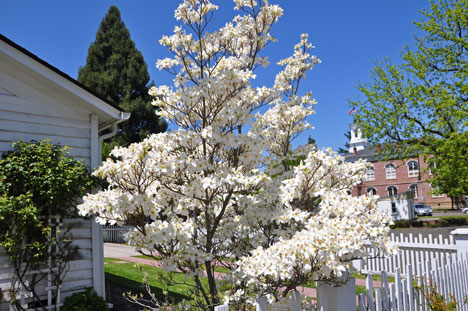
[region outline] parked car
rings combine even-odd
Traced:
[[[432,216],[432,209],[430,205],[422,204],[415,204],[414,206],[416,215],[419,216],[423,216],[427,215],[428,216]]]
[[[462,208],[462,210],[461,210],[463,214],[468,214],[468,207],[464,207],[466,208]]]

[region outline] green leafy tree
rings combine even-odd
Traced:
[[[396,66],[388,59],[376,64],[372,72],[372,82],[357,86],[363,95],[363,100],[351,101],[350,105],[358,108],[355,117],[365,136],[369,138],[371,144],[382,144],[384,152],[388,155],[410,156],[417,153],[433,157],[433,161],[442,166],[449,154],[445,152],[439,155],[438,150],[449,145],[446,141],[454,139],[460,134],[466,131],[468,123],[468,41],[468,0],[431,0],[429,9],[421,11],[422,19],[414,24],[422,31],[422,36],[415,36],[415,43],[413,49],[407,46],[402,53],[402,63]],[[459,178],[456,185],[452,183],[459,174],[459,170],[451,166],[447,166],[455,169],[446,172],[438,177],[437,184],[451,195],[456,195],[450,189],[467,187],[458,183],[466,183],[465,179]],[[463,154],[467,152],[467,145],[457,144]]]
[[[468,192],[468,154],[467,150],[468,142],[468,132],[462,133],[453,133],[449,138],[442,141],[437,145],[436,156],[427,157],[427,161],[430,165],[433,176],[431,179],[432,185],[437,193],[445,193],[452,198],[452,207],[456,206],[459,207],[466,204],[464,197]]]
[[[118,105],[127,112],[132,112],[129,120],[120,124],[118,134],[103,147],[103,153],[108,153],[114,145],[127,146],[132,143],[142,141],[148,134],[162,132],[167,128],[166,123],[156,115],[154,106],[151,105],[151,99],[148,94],[149,86],[149,76],[146,64],[140,51],[136,49],[134,41],[130,37],[130,33],[121,19],[120,12],[116,6],[111,6],[102,21],[96,35],[96,39],[89,47],[86,66],[79,68],[78,81],[82,83],[109,101]]]

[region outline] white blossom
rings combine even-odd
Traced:
[[[291,284],[299,286],[301,278],[332,280],[350,269],[351,259],[366,257],[363,243],[371,243],[385,254],[391,254],[395,250],[388,237],[389,219],[378,212],[373,197],[353,197],[347,192],[362,180],[367,164],[363,161],[349,163],[331,150],[320,150],[310,145],[292,149],[292,140],[313,126],[306,121],[314,112],[315,101],[311,93],[299,93],[299,83],[319,61],[311,52],[312,47],[306,34],[302,35],[291,56],[277,63],[281,68],[272,86],[253,87],[251,83],[256,78],[255,67],[268,65],[267,58],[260,53],[268,43],[275,41],[268,31],[283,13],[281,8],[266,1],[235,0],[235,9],[242,13],[216,31],[208,32],[205,26],[217,7],[207,0],[184,0],[175,11],[175,18],[185,25],[175,27],[173,35],[163,37],[160,41],[174,56],[157,61],[157,67],[174,75],[173,86],[152,87],[153,104],[159,108],[159,114],[179,129],[150,136],[140,143],[114,149],[110,157],[93,173],[109,182],[109,188],[87,196],[79,207],[80,215],[95,215],[98,222],[134,225],[135,229],[126,236],[130,245],[160,254],[164,268],[173,271],[181,269],[192,277],[204,276],[204,272],[195,262],[214,269],[215,262],[229,256],[240,258],[230,279],[250,286],[236,292],[229,299],[239,299],[246,294],[242,290],[254,290],[259,294],[269,294]],[[213,272],[207,279],[215,282]]]

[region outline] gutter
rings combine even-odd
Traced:
[[[131,114],[132,113],[126,112],[120,112],[119,117],[118,119],[101,127],[99,130],[101,131],[110,127],[112,132],[99,136],[98,140],[99,144],[99,163],[103,162],[102,161],[102,144],[103,140],[110,138],[116,135],[118,129],[117,125],[122,122],[126,121],[130,118]]]

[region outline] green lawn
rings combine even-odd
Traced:
[[[132,291],[138,292],[142,291],[141,283],[143,278],[141,272],[135,263],[114,263],[121,260],[113,258],[105,258],[106,266],[105,264],[106,279],[112,282],[118,283]],[[179,284],[169,287],[169,295],[177,301],[184,299],[190,299],[188,296],[188,290],[190,289],[190,285],[194,285],[194,280],[189,278],[184,284],[185,275],[181,273],[176,273],[174,280]],[[146,273],[147,272],[149,282],[153,291],[159,299],[163,299],[163,293],[164,284],[161,280],[160,282],[161,276],[167,276],[168,273],[159,268],[144,265]],[[365,293],[365,286],[356,286],[356,294]],[[216,272],[226,273],[230,271],[228,268],[222,267],[216,267]],[[359,279],[365,279],[367,276],[363,274],[352,273],[352,277]],[[372,275],[372,279],[375,281],[381,281],[381,275]],[[314,284],[304,284],[301,286],[315,288],[315,281]],[[135,257],[155,260],[153,258],[146,256],[135,256]],[[388,282],[394,282],[394,277],[388,277]],[[206,285],[206,279],[203,279],[204,285]]]
[[[143,276],[137,264],[133,263],[115,263],[119,259],[109,258],[105,258],[105,268],[106,280],[120,285],[127,288],[132,291],[138,292],[145,292],[141,285],[143,280]],[[159,268],[145,265],[144,268],[147,274],[147,279],[149,282],[152,291],[158,299],[164,300],[163,291],[165,287],[164,283],[161,279],[168,276],[168,273]],[[185,299],[190,299],[188,295],[191,285],[195,284],[193,280],[189,278],[185,282],[185,275],[181,273],[174,273],[174,279],[175,285],[173,285],[168,288],[169,294],[176,302]]]
[[[368,275],[364,274],[352,273],[352,277],[358,279],[366,279]],[[375,274],[377,275],[372,275],[372,279],[375,281],[380,281],[382,280],[381,275],[379,275]],[[390,276],[387,276],[388,282],[393,283],[394,281],[394,277]]]

